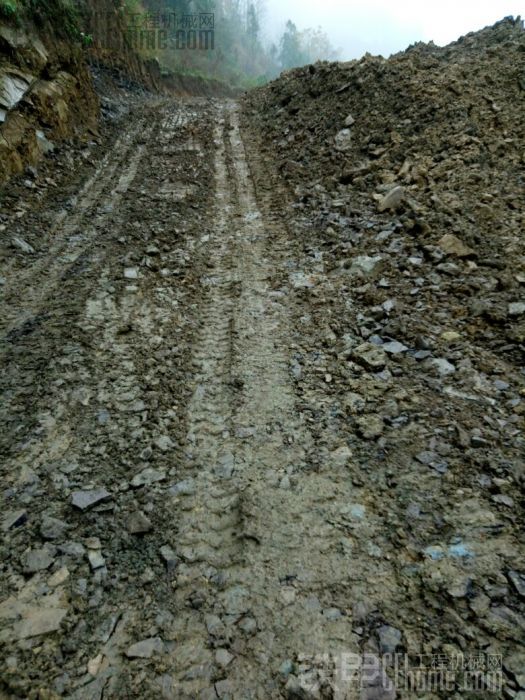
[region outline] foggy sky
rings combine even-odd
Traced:
[[[300,30],[310,27],[320,26],[327,32],[333,45],[341,50],[341,61],[360,57],[366,52],[385,56],[403,50],[416,41],[433,41],[437,44],[444,45],[471,31],[480,29],[510,15],[525,15],[525,0],[340,0],[325,0],[318,2],[307,0],[268,0],[264,25],[265,33],[269,40],[276,41],[283,32],[286,20],[292,19]]]

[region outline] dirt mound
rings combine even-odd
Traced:
[[[369,55],[351,63],[318,64],[289,72],[270,85],[251,94],[246,103],[277,160],[280,172],[294,190],[296,206],[316,212],[316,226],[337,241],[348,226],[348,216],[374,207],[374,217],[404,235],[402,250],[389,250],[389,239],[376,247],[387,250],[399,274],[414,267],[413,257],[444,267],[437,272],[441,280],[447,280],[447,299],[459,298],[471,306],[462,312],[476,341],[518,358],[518,346],[524,343],[523,308],[509,305],[523,297],[524,267],[523,215],[525,200],[523,173],[525,157],[525,34],[521,19],[506,18],[492,27],[468,35],[443,49],[431,44],[417,44],[387,60]],[[362,228],[352,239],[353,248],[371,245]]]
[[[363,649],[378,652],[373,639],[386,625],[401,632],[408,655],[443,654],[448,661],[494,653],[502,661],[504,693],[519,692],[525,681],[511,669],[524,661],[517,644],[525,628],[524,590],[515,587],[515,571],[520,568],[524,438],[525,245],[523,236],[524,180],[525,34],[521,20],[507,19],[444,48],[419,44],[387,60],[369,55],[353,63],[318,64],[295,70],[245,97],[244,129],[264,156],[254,178],[259,197],[272,197],[272,211],[287,226],[296,249],[287,261],[293,299],[303,303],[292,368],[304,413],[310,416],[315,443],[329,470],[338,456],[350,453],[348,476],[369,531],[354,538],[350,571],[353,627]],[[464,677],[452,692],[437,689],[432,697],[465,697],[470,687]],[[399,698],[420,697],[404,679],[398,686]],[[361,626],[357,621],[362,604],[366,610]]]

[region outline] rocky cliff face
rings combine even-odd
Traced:
[[[0,24],[0,183],[23,171],[26,165],[35,163],[48,151],[53,148],[54,141],[95,130],[99,111],[98,101],[80,47],[57,35],[51,25],[38,27],[28,19],[17,25],[4,23]]]
[[[109,69],[112,74],[156,93],[166,89],[162,84],[160,66],[155,60],[145,61],[122,39],[108,49],[97,35],[93,17],[104,17],[114,36],[124,36],[125,28],[122,23],[115,0],[89,0],[79,4],[78,27],[65,27],[64,18],[59,14],[60,2],[42,3],[42,10],[28,11],[8,20],[0,18],[0,185],[11,177],[24,171],[26,166],[36,164],[43,155],[53,149],[56,142],[73,137],[88,138],[97,132],[100,106],[90,67]],[[93,40],[89,47],[83,46],[80,40],[80,29],[90,34]],[[56,8],[56,16],[44,12]]]
[[[165,89],[162,83],[161,70],[158,61],[154,59],[144,60],[135,50],[126,39],[127,30],[123,16],[120,10],[121,3],[110,0],[84,0],[83,5],[83,13],[82,26],[92,39],[92,43],[86,51],[86,57],[89,62],[109,67],[116,73],[152,91],[159,92]]]

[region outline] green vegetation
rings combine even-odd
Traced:
[[[0,16],[9,19],[15,18],[19,10],[19,6],[17,0],[0,0]]]
[[[19,23],[25,18],[35,22],[38,26],[52,25],[55,32],[60,36],[78,39],[80,35],[78,26],[79,18],[77,9],[73,0],[0,0],[0,16],[9,21]]]
[[[79,17],[76,5],[70,0],[24,0],[28,10],[36,23],[42,26],[49,22],[52,25],[55,31],[68,37],[77,39],[80,37],[79,28]]]
[[[248,88],[261,85],[278,75],[281,70],[323,59],[333,59],[337,56],[321,29],[300,31],[292,21],[287,21],[281,40],[269,46],[261,36],[266,0],[153,0],[109,0],[117,12],[106,15],[114,18],[114,24],[101,13],[93,13],[91,0],[0,0],[0,16],[12,23],[21,23],[26,17],[41,27],[51,27],[57,35],[77,42],[85,49],[97,44],[112,51],[124,41],[146,59],[156,58],[163,67],[177,73],[191,74],[216,79],[234,86]],[[205,16],[212,19],[211,24],[202,23]],[[153,41],[145,40],[144,35],[154,35]],[[186,23],[192,17],[196,24]]]
[[[166,48],[155,51],[155,55],[164,66],[173,71],[194,72],[235,85],[247,88],[263,84],[279,74],[281,70],[323,59],[335,59],[337,55],[321,28],[301,31],[289,20],[279,44],[268,45],[263,38],[261,32],[265,10],[265,0],[164,0],[159,10],[159,0],[124,0],[129,18],[142,12],[147,24],[147,17],[160,19],[171,18],[167,30],[168,39]],[[206,13],[214,15],[214,48],[181,49],[178,37],[181,33],[181,24],[177,22],[187,15],[198,17]],[[176,23],[172,22],[173,17],[179,18]]]

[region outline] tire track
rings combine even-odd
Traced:
[[[78,197],[74,212],[70,214],[63,210],[57,215],[50,235],[51,245],[42,257],[24,271],[18,273],[11,284],[6,284],[5,295],[8,311],[0,326],[5,337],[38,315],[38,311],[49,297],[56,293],[64,276],[83,258],[93,250],[103,228],[103,224],[114,211],[135,177],[145,150],[145,145],[153,130],[153,124],[144,130],[145,120],[140,120],[119,137],[112,150],[104,158],[94,174],[85,184]],[[115,187],[115,181],[120,170],[121,174]],[[139,138],[143,143],[137,145]]]
[[[210,274],[206,279],[206,296],[194,358],[195,390],[188,408],[188,452],[191,476],[181,486],[176,553],[181,557],[175,594],[179,618],[175,627],[176,650],[172,656],[172,672],[162,679],[164,696],[175,698],[211,697],[258,698],[283,697],[279,668],[290,659],[355,649],[349,618],[350,610],[341,593],[347,586],[348,553],[338,547],[341,534],[328,518],[332,498],[345,487],[333,484],[333,472],[307,472],[307,454],[312,448],[312,438],[297,409],[289,369],[289,315],[285,290],[279,277],[286,254],[285,232],[270,228],[259,211],[240,133],[237,106],[226,103],[216,133],[216,228],[210,244]],[[321,668],[307,665],[302,687],[320,687]],[[334,590],[339,604],[344,610],[334,607]]]

